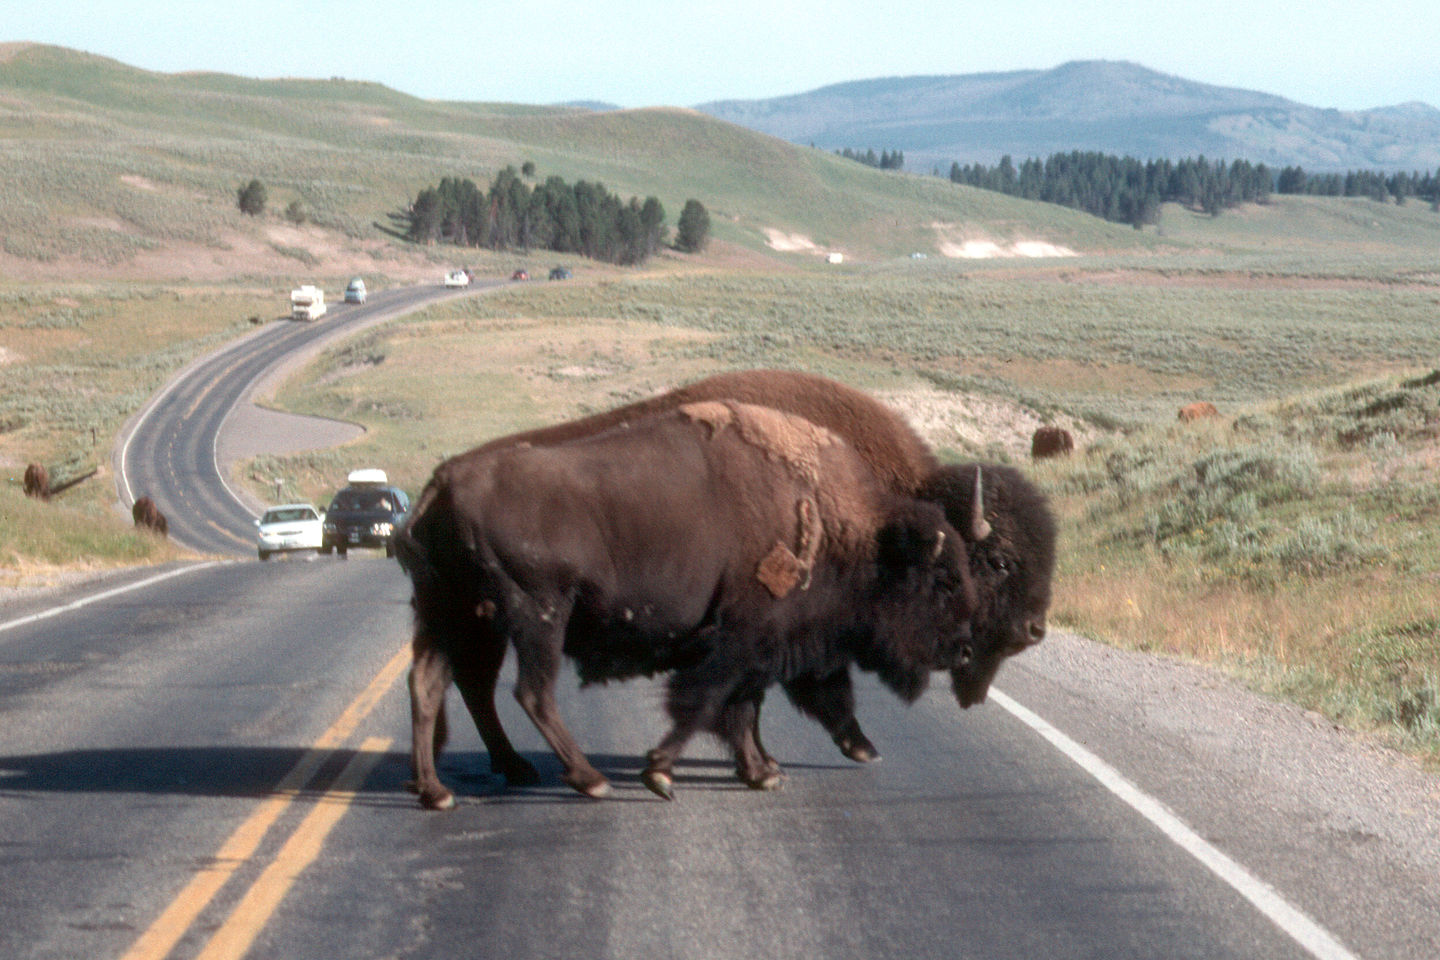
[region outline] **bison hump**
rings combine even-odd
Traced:
[[[829,430],[801,417],[765,407],[726,400],[697,402],[681,405],[680,410],[683,415],[710,428],[711,438],[727,428],[734,428],[742,440],[763,452],[769,459],[783,463],[797,479],[813,487],[820,482],[822,457],[826,448],[836,443],[839,439]]]

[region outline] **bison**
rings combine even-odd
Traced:
[[[26,468],[23,478],[23,491],[26,496],[43,500],[49,500],[51,492],[48,473],[45,467],[38,463],[29,463]]]
[[[1074,440],[1069,431],[1063,428],[1054,426],[1042,426],[1034,431],[1032,438],[1031,453],[1032,459],[1043,459],[1070,455],[1074,450]]]
[[[168,537],[168,522],[152,498],[148,496],[142,496],[136,500],[132,507],[132,517],[134,525],[139,528],[151,531],[163,537]]]
[[[1215,418],[1219,416],[1217,408],[1210,402],[1200,401],[1183,406],[1178,410],[1177,419],[1183,422],[1188,422],[1202,419]]]
[[[499,438],[441,464],[408,518],[409,525],[423,517],[440,486],[469,462],[505,446],[554,444],[587,436],[689,402],[728,397],[800,415],[843,436],[891,491],[924,496],[942,507],[953,526],[967,533],[971,571],[981,594],[981,618],[971,626],[989,645],[980,645],[966,675],[992,677],[1002,659],[1043,638],[1054,562],[1055,528],[1046,500],[1020,473],[1007,468],[969,464],[943,466],[903,418],[865,393],[822,377],[790,371],[750,370],[717,375],[630,405],[574,421]],[[448,666],[489,751],[491,769],[513,783],[534,783],[536,769],[512,748],[494,707],[494,691],[506,649],[503,643],[476,644],[461,650]],[[781,685],[797,708],[821,722],[846,756],[861,762],[879,755],[857,723],[848,667],[829,674],[795,677]],[[967,706],[984,698],[989,681],[956,686],[957,698]],[[432,756],[444,747],[446,726],[443,704],[436,725]],[[979,497],[982,489],[996,488],[998,498]],[[418,642],[415,653],[417,666],[427,654]],[[487,630],[485,622],[476,622],[476,632]]]
[[[768,685],[797,677],[826,676],[861,662],[906,700],[919,696],[934,669],[967,670],[973,655],[968,625],[978,603],[960,537],[938,506],[886,490],[864,459],[837,434],[797,416],[733,401],[705,401],[623,424],[606,432],[553,445],[509,444],[441,466],[427,491],[424,505],[397,540],[397,552],[413,582],[416,631],[411,679],[414,783],[425,807],[448,809],[454,797],[439,781],[434,768],[435,726],[452,675],[469,702],[474,694],[471,650],[487,646],[486,663],[513,645],[518,659],[516,698],[565,766],[563,781],[588,796],[604,796],[610,784],[587,760],[556,712],[553,689],[562,654],[572,657],[585,684],[668,672],[671,730],[647,756],[644,783],[660,796],[672,797],[672,766],[694,733],[703,729],[724,737],[736,752],[738,773],[749,786],[771,787],[779,771],[753,736],[759,699]]]

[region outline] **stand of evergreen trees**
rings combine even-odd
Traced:
[[[633,196],[627,203],[598,183],[579,181],[572,186],[556,175],[533,188],[509,165],[498,173],[486,192],[469,179],[443,178],[438,187],[422,189],[409,209],[408,239],[421,243],[443,242],[498,250],[535,248],[572,253],[615,264],[639,264],[657,251],[666,233],[664,208],[656,197],[647,197],[643,203]]]
[[[1281,194],[1302,194],[1328,196],[1365,197],[1385,202],[1393,198],[1396,204],[1403,205],[1412,196],[1428,201],[1435,209],[1440,210],[1440,169],[1434,173],[1402,172],[1387,174],[1377,171],[1351,171],[1346,173],[1308,174],[1299,166],[1282,168],[1278,177],[1276,191]]]
[[[864,153],[848,148],[834,152],[840,156],[876,168],[886,170],[899,170],[904,168],[904,156],[903,151],[897,150],[893,152],[884,150],[877,156],[872,149],[867,149]]]
[[[1161,203],[1176,202],[1213,215],[1244,202],[1266,202],[1273,187],[1273,173],[1264,165],[1238,160],[1228,164],[1202,157],[1177,161],[1161,160],[1143,161],[1096,152],[1056,153],[1043,162],[1037,158],[1026,159],[1017,169],[1008,154],[995,166],[951,164],[950,181],[1074,208],[1114,222],[1129,223],[1137,228],[1157,222]]]

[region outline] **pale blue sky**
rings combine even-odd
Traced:
[[[1098,0],[1094,2],[882,0],[758,0],[490,3],[455,0],[225,0],[0,0],[0,42],[30,40],[81,49],[155,71],[211,70],[256,77],[330,77],[369,80],[424,98],[535,103],[598,99],[630,107],[780,96],[857,78],[1049,68],[1076,59],[1128,60],[1195,81],[1259,90],[1315,106],[1358,109],[1418,100],[1440,108],[1440,23],[1434,0],[1318,0],[1305,4],[1267,0]]]

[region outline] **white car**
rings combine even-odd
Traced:
[[[454,270],[447,273],[444,278],[443,285],[446,287],[464,287],[469,285],[471,281],[470,275],[465,270]]]
[[[257,528],[257,548],[259,559],[266,562],[273,553],[313,550],[318,553],[323,543],[323,516],[314,505],[306,503],[293,503],[269,507],[255,523]]]

